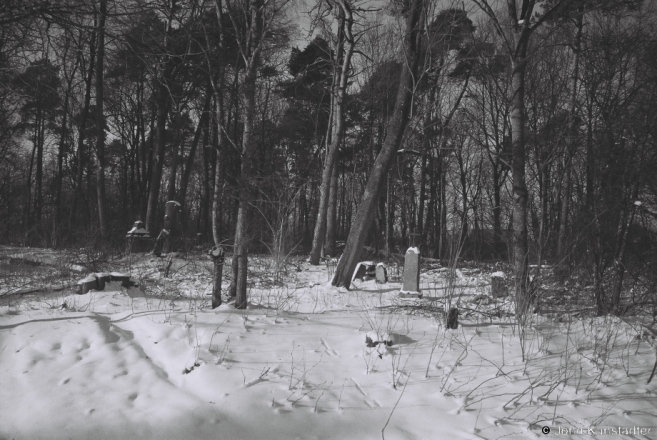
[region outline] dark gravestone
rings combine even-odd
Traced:
[[[110,278],[111,278],[109,273],[101,272],[103,273],[97,273],[95,274],[97,278],[98,286],[98,290],[102,291],[103,289],[104,291],[105,285],[106,283],[110,282]]]
[[[491,275],[491,293],[494,298],[498,298],[502,297],[507,296],[508,292],[505,279],[505,274],[502,272],[496,272]]]
[[[352,284],[355,279],[361,279],[359,280],[364,281],[375,278],[375,266],[373,262],[369,261],[365,261],[363,262],[359,262],[356,267],[354,273],[352,277]]]
[[[120,282],[123,287],[130,287],[132,284],[130,278],[130,274],[128,273],[116,272],[111,272],[110,275],[110,281]]]
[[[95,274],[91,274],[86,277],[78,282],[79,289],[78,294],[85,294],[92,290],[98,290],[98,282],[97,278]]]
[[[386,266],[382,263],[378,263],[376,267],[376,273],[375,277],[377,285],[378,284],[384,284],[388,282],[387,271]]]
[[[403,276],[403,285],[400,293],[404,294],[421,295],[419,279],[420,277],[420,253],[418,248],[414,247],[410,247],[405,254],[405,258]]]

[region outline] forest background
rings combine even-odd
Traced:
[[[309,254],[312,265],[345,250],[332,283],[347,287],[364,248],[377,255],[399,254],[410,244],[420,245],[423,256],[449,261],[457,254],[466,259],[507,261],[512,265],[519,318],[529,309],[533,290],[531,266],[547,261],[558,267],[562,277],[577,276],[592,287],[597,312],[623,314],[651,299],[656,286],[657,150],[657,12],[651,0],[473,0],[461,1],[415,0],[383,2],[324,0],[302,4],[287,0],[61,0],[7,0],[0,5],[0,243],[45,247],[125,247],[125,234],[136,220],[143,220],[154,237],[162,227],[166,201],[181,203],[177,234],[180,249],[225,244],[233,255],[231,294],[246,307],[248,253]]]

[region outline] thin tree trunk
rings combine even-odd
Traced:
[[[337,219],[338,173],[338,163],[334,164],[331,180],[329,203],[328,209],[326,233],[326,250],[328,255],[332,256],[336,256],[336,248],[335,250],[337,227]]]
[[[562,201],[559,230],[557,245],[557,255],[560,262],[564,263],[567,257],[566,252],[566,241],[569,210],[570,206],[571,174],[572,160],[575,150],[577,126],[576,112],[577,102],[577,92],[579,77],[579,65],[581,44],[583,29],[583,6],[580,6],[576,19],[577,32],[573,44],[572,48],[574,56],[574,65],[572,77],[569,116],[569,121],[567,147],[566,156],[564,162],[564,174],[562,194]]]
[[[333,127],[330,145],[327,152],[322,175],[319,205],[313,239],[312,249],[310,255],[310,263],[314,265],[319,264],[326,232],[327,216],[327,210],[329,202],[329,195],[333,170],[336,165],[337,154],[344,132],[344,102],[355,41],[352,33],[353,17],[350,7],[346,1],[339,1],[341,25],[338,46],[335,56],[340,57],[342,46],[345,48],[340,69],[340,80],[335,92],[333,116]]]
[[[75,228],[77,217],[77,211],[82,195],[84,168],[84,144],[87,120],[90,112],[91,90],[92,80],[94,73],[96,46],[96,33],[94,32],[91,37],[90,48],[90,55],[89,68],[85,82],[85,89],[84,106],[82,112],[82,117],[78,131],[77,168],[75,189],[75,193],[70,213],[69,222],[71,229]]]
[[[208,148],[209,142],[209,138],[211,129],[209,124],[211,118],[208,116],[204,130],[203,149],[203,176],[200,219],[202,232],[204,240],[208,238],[211,222],[210,218],[211,196],[211,178],[210,165],[211,156]]]
[[[419,56],[419,43],[418,38],[420,20],[424,4],[423,0],[412,0],[408,14],[405,35],[405,52],[407,59],[401,71],[398,91],[392,117],[388,126],[387,135],[382,148],[373,165],[362,199],[351,227],[344,253],[338,264],[332,281],[332,285],[350,288],[351,278],[359,258],[375,214],[375,208],[391,162],[400,145],[402,137],[408,121],[413,93],[414,78],[416,73]]]
[[[37,140],[36,163],[35,188],[34,209],[35,217],[37,224],[41,221],[42,193],[43,171],[43,160],[44,138],[44,120],[41,107],[37,112]]]
[[[155,162],[151,170],[148,201],[146,215],[146,226],[149,231],[156,231],[156,225],[155,225],[160,193],[161,183],[163,170],[166,139],[165,137],[168,108],[170,102],[168,85],[170,79],[172,66],[169,61],[165,62],[157,79],[158,83],[157,91],[156,141]],[[172,28],[172,22],[173,18],[171,13],[168,18],[163,47],[165,51],[168,49],[169,34]],[[173,0],[171,10],[175,5],[175,0]]]
[[[224,136],[222,128],[223,126],[224,114],[223,91],[223,70],[220,74],[220,81],[218,87],[215,88],[215,104],[216,108],[215,115],[215,127],[216,133],[215,152],[214,175],[215,176],[213,188],[212,211],[211,215],[213,236],[215,247],[221,244],[221,205],[222,185],[221,170],[222,148]]]
[[[512,90],[511,113],[512,143],[512,176],[513,180],[512,189],[514,209],[513,214],[513,238],[517,317],[520,321],[524,317],[529,306],[528,289],[528,251],[527,218],[528,194],[525,179],[525,141],[524,137],[525,121],[524,96],[527,41],[521,42],[517,57],[512,61]]]
[[[180,102],[177,103],[173,131],[174,129],[173,147],[171,153],[171,158],[167,189],[167,201],[171,201],[176,200],[176,179],[178,167],[178,156],[181,149],[181,113],[182,111]]]
[[[188,184],[193,166],[197,148],[204,128],[207,124],[209,116],[208,113],[212,97],[211,90],[207,90],[206,96],[201,116],[191,144],[190,151],[186,161],[183,173],[181,177],[180,184],[179,198],[182,207],[181,210],[184,220],[185,219],[187,192]]]
[[[100,238],[105,241],[108,237],[108,221],[106,207],[105,178],[105,138],[104,101],[104,57],[105,35],[105,22],[107,11],[107,0],[100,0],[100,6],[98,28],[98,51],[96,73],[96,113],[97,135],[96,151],[98,164],[97,165],[97,198],[100,233]]]
[[[251,182],[252,160],[255,144],[254,132],[255,110],[256,76],[257,60],[253,58],[244,81],[245,113],[243,139],[242,164],[241,169],[238,210],[236,224],[234,257],[238,262],[238,270],[236,282],[236,308],[245,310],[247,303],[247,284],[248,244],[249,240],[247,228],[249,220],[249,207],[252,195]]]
[[[55,249],[58,245],[58,238],[60,231],[59,231],[61,224],[61,207],[62,193],[63,171],[63,161],[65,145],[67,135],[68,111],[70,95],[71,83],[69,82],[65,95],[61,129],[60,134],[60,139],[57,157],[57,172],[55,184],[55,212],[53,224],[53,229],[52,244]]]

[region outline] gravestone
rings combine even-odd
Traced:
[[[120,282],[123,287],[130,287],[132,284],[129,273],[116,272],[112,272],[108,275],[110,275],[110,282]]]
[[[418,247],[411,247],[406,251],[405,258],[403,276],[403,285],[400,294],[405,295],[416,295],[421,296],[420,285],[419,281],[420,275],[420,253]]]
[[[354,279],[359,279],[362,281],[366,281],[375,277],[375,264],[371,261],[364,261],[358,263],[354,271],[351,282],[353,283]]]
[[[85,294],[92,290],[98,290],[98,282],[97,278],[95,274],[91,274],[78,282],[79,289],[78,294]]]
[[[145,227],[144,222],[137,220],[134,224],[131,230],[127,231],[126,237],[128,240],[128,252],[144,252],[148,251],[152,247],[152,243],[150,235],[148,231]]]
[[[491,275],[491,293],[494,298],[498,298],[502,297],[507,296],[508,292],[505,280],[505,274],[502,272],[496,272]]]
[[[102,273],[96,273],[97,280],[98,286],[98,290],[100,291],[104,290],[105,286],[106,283],[110,282],[110,278],[111,280],[110,274],[105,272],[100,272]]]
[[[375,274],[376,283],[379,284],[384,284],[388,282],[387,271],[386,266],[382,263],[378,263],[376,267]]]

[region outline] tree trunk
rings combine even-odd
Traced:
[[[344,132],[344,102],[355,41],[352,34],[353,16],[350,8],[345,1],[339,3],[341,8],[340,13],[341,25],[336,55],[339,59],[344,43],[344,52],[340,69],[340,80],[335,92],[333,115],[333,127],[330,145],[327,152],[322,175],[319,205],[313,239],[312,249],[310,255],[310,263],[318,266],[324,242],[327,220],[327,210],[329,202],[329,195],[333,170],[336,165],[337,154]]]
[[[337,231],[337,210],[338,176],[338,166],[336,162],[333,168],[331,180],[329,203],[328,209],[326,233],[326,251],[329,256],[337,256],[335,247]]]
[[[59,231],[61,224],[61,205],[62,193],[63,171],[63,162],[64,152],[67,134],[67,129],[70,93],[71,83],[69,82],[65,95],[61,129],[60,134],[60,140],[58,148],[57,161],[57,171],[55,185],[55,213],[53,221],[53,226],[52,245],[54,249],[58,246],[58,241]]]
[[[164,65],[161,69],[157,79],[158,84],[156,90],[157,109],[156,122],[156,149],[154,158],[155,162],[150,173],[150,181],[146,217],[146,226],[149,231],[156,231],[155,224],[159,199],[163,169],[166,140],[165,136],[168,108],[170,102],[168,85],[172,71],[172,64],[168,61],[162,61]],[[173,18],[171,14],[168,19],[163,45],[165,52],[168,48],[169,34],[172,28],[172,22]],[[175,0],[172,0],[172,9],[175,4]]]
[[[221,242],[221,210],[222,180],[221,175],[222,147],[225,134],[223,132],[223,125],[225,117],[224,112],[223,92],[224,84],[224,72],[222,68],[219,73],[219,82],[214,87],[215,111],[215,124],[214,129],[216,133],[215,149],[214,178],[211,219],[213,236],[215,246],[219,246]],[[235,289],[231,288],[231,295]],[[236,286],[234,280],[232,286]]]
[[[255,145],[254,130],[256,103],[255,99],[256,89],[257,59],[252,59],[246,75],[244,83],[245,113],[241,172],[240,181],[238,210],[236,224],[234,251],[234,258],[237,258],[238,269],[236,283],[236,308],[245,309],[247,305],[247,260],[249,238],[247,229],[249,221],[249,209],[252,193],[251,183],[252,159]]]
[[[203,109],[202,114],[193,138],[189,154],[186,161],[183,173],[181,177],[179,198],[182,206],[181,210],[184,220],[186,217],[185,213],[186,209],[187,189],[189,180],[194,163],[197,147],[203,130],[207,123],[209,107],[211,102],[212,94],[210,90],[208,90],[206,96]]]
[[[517,317],[520,321],[524,316],[529,306],[528,289],[528,251],[527,216],[528,194],[525,179],[525,141],[524,137],[525,121],[524,95],[525,79],[527,39],[519,43],[520,47],[516,57],[512,61],[512,96],[511,107],[512,149],[512,174],[513,182],[512,186],[513,202],[513,238]]]
[[[389,254],[394,251],[394,210],[395,212],[394,200],[392,176],[389,174],[385,177],[386,181],[386,249],[386,253],[389,257]]]
[[[382,148],[375,161],[348,237],[345,250],[336,269],[332,282],[334,286],[350,287],[352,277],[374,217],[380,192],[384,184],[389,166],[400,145],[402,137],[408,121],[413,93],[414,78],[416,73],[419,56],[419,43],[418,39],[420,18],[424,4],[423,0],[412,0],[408,14],[405,35],[405,53],[407,58],[403,68],[401,69],[399,87],[393,112],[388,128],[387,135]]]
[[[577,32],[572,47],[574,58],[574,65],[572,77],[569,116],[569,120],[568,137],[566,147],[566,153],[564,161],[564,172],[559,230],[557,245],[557,256],[560,264],[564,264],[567,258],[566,249],[566,237],[570,204],[571,176],[572,159],[575,153],[577,126],[576,110],[577,104],[577,92],[579,76],[579,66],[580,54],[583,26],[583,6],[580,6],[576,19]]]
[[[108,221],[106,207],[105,178],[105,127],[104,112],[103,108],[104,104],[104,56],[105,34],[105,22],[107,11],[107,0],[100,0],[100,6],[98,28],[98,49],[96,73],[96,113],[97,135],[96,151],[97,157],[97,196],[100,236],[101,240],[106,240],[108,237]]]
[[[43,170],[44,135],[44,119],[41,108],[37,109],[37,141],[35,187],[34,210],[37,225],[41,222],[42,194]]]
[[[165,138],[166,123],[168,108],[167,88],[164,84],[160,84],[158,88],[158,104],[156,120],[156,141],[154,159],[154,164],[151,171],[146,218],[146,226],[149,231],[156,231],[155,219],[159,197],[163,170],[166,139]]]
[[[84,169],[84,144],[87,120],[90,112],[91,90],[92,80],[94,73],[96,46],[95,42],[97,33],[93,32],[91,37],[90,48],[90,53],[89,70],[85,82],[85,89],[84,106],[82,112],[82,117],[78,131],[78,138],[77,161],[75,192],[71,209],[69,221],[71,229],[75,228],[77,217],[77,211],[82,197],[82,193]]]
[[[181,149],[181,114],[182,110],[180,100],[176,107],[176,111],[173,130],[174,130],[173,147],[171,153],[171,157],[170,170],[168,178],[167,193],[167,201],[174,200],[176,197],[176,180],[178,165],[178,160],[179,152]]]

